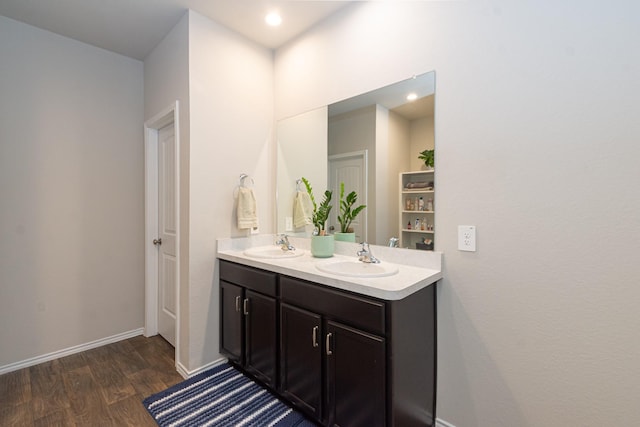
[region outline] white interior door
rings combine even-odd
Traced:
[[[157,245],[159,249],[158,266],[158,333],[175,347],[176,343],[176,310],[177,292],[176,225],[177,214],[176,197],[176,172],[175,128],[173,122],[158,130],[158,228],[158,241]]]
[[[367,150],[362,151],[329,156],[329,189],[333,192],[332,201],[333,207],[328,224],[330,231],[333,226],[335,232],[340,232],[340,225],[337,220],[340,209],[339,205],[340,183],[344,181],[345,187],[345,197],[352,191],[356,191],[358,198],[355,207],[367,203]],[[358,215],[351,225],[354,230],[356,237],[356,242],[362,242],[367,240],[367,213],[368,207]]]

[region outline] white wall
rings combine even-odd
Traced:
[[[373,173],[369,175],[369,187],[374,189],[374,196],[372,200],[368,201],[368,205],[375,206],[375,220],[373,230],[368,237],[369,241],[376,244],[380,244],[382,240],[392,237],[389,233],[388,228],[384,223],[389,221],[387,213],[389,208],[394,208],[397,206],[393,201],[394,199],[390,190],[393,184],[387,181],[390,172],[390,165],[387,161],[391,154],[390,137],[391,130],[393,126],[389,118],[390,112],[388,109],[379,105],[375,105],[374,110],[374,137],[375,153]],[[369,229],[373,228],[369,225]]]
[[[258,206],[260,232],[265,233],[273,232],[275,179],[269,167],[275,162],[275,151],[272,140],[273,126],[272,52],[256,45],[200,14],[190,10],[145,60],[145,117],[150,118],[176,99],[180,101],[181,155],[180,212],[181,216],[180,339],[179,350],[181,367],[187,374],[196,371],[219,358],[219,314],[218,285],[214,280],[215,258],[215,240],[220,237],[245,236],[249,232],[237,229],[235,219],[235,194],[241,173],[248,173],[253,180]]]
[[[189,196],[190,131],[189,76],[189,16],[186,12],[181,19],[145,59],[144,64],[145,105],[144,112],[145,121],[153,118],[178,100],[179,106],[179,138],[180,150],[179,154],[180,179],[179,190],[180,238],[179,319],[179,337],[177,363],[182,365],[189,360],[190,327],[188,314],[190,309],[189,300],[189,264]]]
[[[640,425],[635,396],[640,394],[639,302],[640,202],[635,186],[640,180],[640,124],[637,101],[640,90],[640,56],[636,53],[640,33],[640,6],[635,2],[619,0],[610,2],[502,1],[452,2],[376,2],[357,4],[276,52],[276,118],[286,117],[431,70],[436,70],[436,121],[437,249],[444,251],[444,278],[438,286],[438,417],[458,427]],[[459,223],[478,226],[478,252],[458,252],[456,236]]]
[[[379,215],[377,223],[378,227],[376,245],[387,245],[391,237],[399,237],[400,213],[400,192],[399,173],[409,171],[409,157],[415,157],[410,147],[410,142],[413,137],[411,130],[412,122],[394,112],[378,106],[378,110],[386,110],[385,114],[388,118],[387,151],[382,158],[378,157],[380,163],[385,162],[384,173],[382,169],[378,167],[377,181],[381,184],[377,187],[377,191],[384,186],[384,193],[379,191],[379,195],[386,194],[385,198],[379,196],[378,200],[383,202],[380,206],[379,213],[384,212],[386,216],[383,220]],[[375,149],[380,152],[379,148]]]
[[[408,171],[417,171],[426,169],[424,161],[418,158],[418,154],[427,149],[434,149],[435,145],[434,140],[435,133],[434,126],[434,116],[428,116],[426,117],[417,119],[410,121],[410,147],[408,150],[409,156],[407,160],[410,164]]]
[[[74,41],[0,16],[0,190],[0,367],[141,328],[144,314],[143,201],[143,136],[141,127],[143,107],[143,71],[141,62]]]
[[[215,255],[215,239],[219,237],[246,236],[249,230],[237,230],[234,197],[241,173],[246,173],[253,179],[258,208],[260,233],[274,233],[274,215],[275,173],[270,167],[275,163],[275,148],[273,142],[273,60],[271,51],[254,44],[205,17],[194,12],[189,12],[189,28],[190,124],[190,276],[190,308],[189,319],[191,336],[189,366],[192,370],[218,358],[219,337],[219,291],[214,279]]]

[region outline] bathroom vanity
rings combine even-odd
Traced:
[[[435,421],[436,315],[436,283],[440,271],[401,265],[397,274],[381,277],[344,277],[322,272],[314,266],[319,261],[307,254],[293,259],[254,259],[237,250],[221,250],[219,246],[220,308],[220,351],[232,362],[313,419],[324,426],[402,426],[433,426]],[[426,278],[416,282],[416,274]]]

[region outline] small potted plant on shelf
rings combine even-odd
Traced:
[[[325,190],[323,199],[319,205],[316,202],[310,182],[306,178],[301,177],[311,200],[313,208],[312,221],[315,229],[311,238],[311,254],[315,257],[324,258],[333,256],[334,248],[334,236],[326,233],[326,225],[332,206],[330,203],[332,198],[332,191]]]
[[[423,160],[427,169],[428,170],[433,169],[434,165],[434,158],[435,150],[427,150],[429,149],[422,151],[418,157],[419,159]]]
[[[357,193],[353,190],[344,198],[344,182],[341,182],[340,186],[339,205],[340,213],[337,218],[337,219],[340,224],[340,233],[335,233],[335,240],[342,241],[355,242],[355,233],[351,225],[353,221],[362,210],[366,208],[366,205],[361,205],[357,207],[353,207],[357,200]]]

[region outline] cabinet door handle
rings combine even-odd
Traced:
[[[328,333],[326,336],[326,355],[329,356],[333,354],[333,353],[330,348],[330,341],[332,334],[333,333]]]
[[[245,298],[243,304],[243,313],[244,315],[248,315],[249,314],[248,307],[249,299],[247,298]]]
[[[238,295],[235,299],[235,302],[236,312],[240,312],[241,311],[240,306],[240,301],[241,297],[239,296]]]
[[[318,347],[317,335],[319,328],[318,326],[314,326],[312,332],[312,344],[314,348]]]

